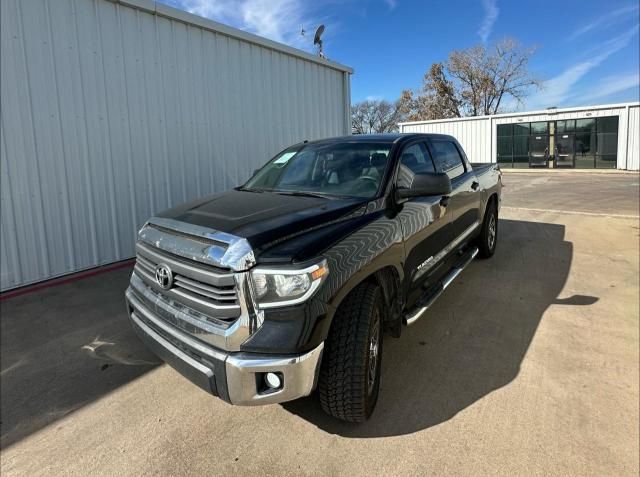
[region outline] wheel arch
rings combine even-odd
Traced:
[[[480,217],[481,221],[482,219],[483,221],[487,211],[491,205],[495,203],[496,207],[497,207],[499,203],[498,194],[496,191],[493,191],[488,194],[488,196],[485,203],[484,201],[483,207],[481,211],[482,213]]]
[[[493,203],[498,204],[498,194],[497,192],[493,192],[489,197],[487,201],[487,205],[489,205]]]
[[[333,297],[330,303],[331,307],[337,311],[340,306],[349,295],[359,286],[364,283],[370,283],[379,286],[381,290],[385,307],[384,318],[384,330],[395,337],[399,337],[402,328],[401,313],[403,303],[402,290],[402,268],[398,265],[385,264],[373,269],[368,269],[366,274],[357,274],[345,283]],[[332,323],[328,323],[327,333]]]

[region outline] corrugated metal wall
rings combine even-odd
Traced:
[[[492,135],[491,130],[492,124],[490,118],[481,118],[481,119],[449,121],[439,121],[408,124],[401,126],[401,132],[413,132],[447,134],[454,136],[461,144],[471,162],[486,163],[492,162],[491,141]]]
[[[507,124],[521,122],[549,121],[590,117],[619,116],[618,152],[617,163],[618,169],[639,170],[639,144],[638,133],[640,122],[638,115],[640,108],[636,105],[612,105],[612,106],[577,108],[565,111],[559,109],[555,112],[543,111],[529,113],[487,116],[475,118],[467,118],[406,123],[400,125],[400,132],[416,132],[450,134],[458,139],[472,162],[495,162],[496,140],[496,125],[501,124]]]
[[[132,257],[136,231],[148,217],[164,209],[196,197],[231,188],[246,180],[253,170],[283,148],[298,141],[349,133],[349,68],[327,63],[292,49],[146,0],[129,0],[145,10],[105,0],[1,0],[1,225],[0,256],[1,290]]]

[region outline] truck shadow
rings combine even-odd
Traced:
[[[566,242],[564,225],[508,220],[501,220],[498,250],[491,260],[476,260],[441,297],[420,321],[405,330],[399,340],[385,337],[381,390],[377,408],[369,421],[360,425],[346,424],[325,415],[322,411],[316,394],[304,399],[284,404],[285,409],[306,419],[325,431],[347,437],[379,437],[409,434],[445,422],[492,392],[505,386],[517,377],[523,360],[545,311],[552,305],[589,306],[599,298],[582,295],[559,298],[570,271],[573,252],[572,242]]]
[[[1,435],[0,444],[3,449],[144,374],[161,363],[138,339],[129,324],[124,301],[124,293],[131,271],[130,267],[6,300],[1,303],[1,355],[2,369],[0,373],[1,393]]]

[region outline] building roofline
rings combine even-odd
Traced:
[[[493,115],[473,116],[458,118],[450,118],[433,120],[429,120],[402,122],[398,123],[399,126],[408,125],[428,124],[454,122],[496,118],[523,117],[545,114],[550,115],[572,112],[619,108],[636,107],[640,106],[640,102],[626,102],[624,103],[619,103],[587,106],[539,110],[522,112],[506,113]]]
[[[177,9],[153,0],[107,0],[113,3],[119,4],[166,18],[178,21],[233,38],[286,54],[346,73],[353,74],[353,68],[328,60],[278,42],[252,34],[188,12]]]

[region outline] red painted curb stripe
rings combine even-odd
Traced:
[[[52,279],[47,281],[6,292],[0,294],[0,301],[20,296],[38,291],[44,289],[70,283],[94,276],[100,275],[112,271],[133,266],[136,259],[129,259],[112,265],[110,265],[96,268],[82,272],[76,273],[70,276]]]

